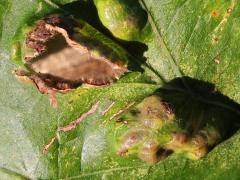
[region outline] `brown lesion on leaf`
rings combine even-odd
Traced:
[[[186,153],[187,156],[193,159],[198,159],[204,156],[209,151],[209,147],[217,143],[221,137],[217,130],[213,129],[208,129],[206,128],[192,135],[191,135],[186,132],[174,132],[172,135],[172,140],[168,143],[164,145],[165,148],[178,152]]]
[[[174,109],[173,105],[169,102],[165,100],[161,100],[161,103],[164,108],[166,113],[169,115],[175,114],[174,113]]]
[[[110,110],[115,104],[115,101],[111,103],[102,113],[102,115],[103,115],[107,114]]]
[[[216,57],[217,58],[213,58],[215,59],[213,60],[215,64],[218,64],[216,65],[220,64],[220,58]]]
[[[136,103],[134,102],[130,103],[127,105],[127,106],[120,110],[116,113],[112,115],[109,119],[110,120],[114,119],[115,118],[126,111]],[[108,121],[109,120],[106,120],[101,123],[104,125],[106,125]]]
[[[213,10],[211,14],[211,16],[216,17],[217,17],[221,14],[216,10]]]
[[[212,42],[211,40],[212,44],[217,44],[219,41],[220,40],[219,37],[218,37],[214,34],[213,34],[212,38]]]
[[[63,127],[59,127],[57,130],[57,132],[67,132],[72,130],[76,128],[77,126],[78,125],[87,117],[92,114],[96,111],[99,105],[99,102],[95,103],[97,104],[94,104],[88,112],[84,113],[77,119],[71,122],[67,125]]]
[[[224,27],[228,21],[229,17],[231,16],[232,12],[234,9],[236,5],[236,1],[230,1],[229,5],[225,12],[222,16],[222,18],[218,25],[214,30],[215,33],[220,32],[222,32],[224,28]]]
[[[83,113],[80,117],[66,125],[62,127],[59,127],[56,132],[56,133],[65,132],[63,133],[68,132],[74,129],[85,119],[90,115],[94,113],[97,109],[99,105],[99,102],[96,102],[87,112]],[[43,153],[46,154],[51,146],[56,142],[57,138],[57,136],[54,136],[54,137],[50,139],[48,143],[43,146]]]
[[[155,164],[161,160],[166,159],[169,155],[173,153],[173,151],[162,147],[156,142],[153,140],[146,140],[148,141],[144,142],[143,146],[140,150],[138,154],[138,157],[144,161],[151,165]]]
[[[174,113],[174,109],[172,105],[167,101],[161,98],[157,95],[153,95],[144,99],[142,103],[137,106],[137,109],[138,107],[140,113],[139,116],[143,117],[147,117],[151,119],[157,119],[162,121],[167,120],[171,120]]]
[[[47,43],[49,40],[54,39],[56,35],[62,34],[63,36],[69,44],[77,44],[77,42],[72,41],[71,38],[72,37],[74,32],[74,28],[79,27],[79,23],[78,23],[71,18],[66,17],[62,17],[59,15],[53,15],[45,18],[37,22],[35,28],[28,33],[26,39],[25,44],[28,49],[29,47],[30,52],[28,53],[31,53],[30,56],[25,57],[26,59],[24,60],[31,60],[35,57],[47,51],[48,50]]]
[[[46,154],[49,150],[50,147],[54,144],[57,139],[56,140],[56,136],[52,138],[51,138],[49,142],[47,143],[49,144],[44,145],[43,150],[43,154]]]
[[[216,37],[212,39],[216,42],[217,42],[220,40]]]
[[[130,123],[122,118],[119,118],[115,121],[118,123],[123,123],[124,125],[128,125]]]
[[[121,77],[127,70],[121,63],[113,62],[105,57],[97,57],[91,53],[90,49],[74,39],[76,33],[75,29],[83,28],[81,22],[77,21],[70,17],[63,17],[59,15],[52,15],[37,22],[35,26],[27,35],[25,42],[25,53],[24,62],[29,71],[28,73],[21,70],[16,70],[16,75],[21,79],[25,78],[25,79],[29,78],[38,88],[41,93],[51,94],[49,95],[54,98],[54,93],[59,92],[67,92],[83,84],[88,84],[96,86],[109,85]],[[20,74],[19,71],[23,71]]]
[[[32,70],[38,73],[51,75],[60,78],[64,81],[69,81],[78,85],[84,83],[95,85],[103,85],[112,83],[114,80],[118,79],[121,75],[127,71],[127,69],[118,65],[120,63],[114,63],[104,57],[100,58],[93,55],[89,49],[73,39],[74,33],[74,28],[79,28],[81,25],[76,21],[71,18],[55,15],[44,19],[38,22],[35,29],[28,33],[26,44],[27,48],[29,51],[25,58],[27,59],[25,62]]]
[[[49,96],[50,105],[54,108],[58,107],[57,106],[57,102],[56,93],[59,92],[64,93],[68,92],[74,87],[73,84],[69,83],[67,83],[56,77],[51,76],[47,74],[39,74],[35,73],[29,74],[24,71],[20,69],[16,69],[18,70],[15,70],[15,74],[18,80],[19,79],[22,83],[23,81],[28,82],[32,82],[36,86],[40,93],[44,94],[48,94]]]
[[[233,9],[232,8],[228,8],[227,11],[228,14],[231,14]]]
[[[134,102],[131,103],[130,102],[127,106],[120,110],[116,113],[111,116],[110,119],[111,121],[113,119],[127,110],[136,103]]]
[[[125,134],[121,140],[121,145],[118,150],[117,154],[121,156],[125,156],[128,155],[129,149],[130,149],[136,145],[136,144],[141,142],[145,137],[146,133],[146,130],[135,130],[135,131]]]

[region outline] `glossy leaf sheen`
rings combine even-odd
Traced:
[[[108,87],[92,88],[80,88],[66,95],[58,94],[59,104],[57,109],[50,108],[48,97],[37,92],[36,88],[31,85],[20,84],[12,74],[12,70],[17,67],[10,58],[10,49],[16,33],[26,24],[52,11],[61,4],[72,2],[72,0],[21,0],[5,0],[0,2],[0,33],[1,37],[0,52],[0,168],[0,179],[103,179],[203,179],[235,179],[240,176],[240,158],[239,154],[240,136],[239,132],[215,148],[203,159],[196,161],[192,161],[178,155],[172,156],[154,166],[150,166],[133,156],[125,158],[120,157],[116,154],[115,139],[126,129],[125,125],[109,121],[110,117],[131,102],[140,100],[156,91],[161,85],[148,83],[143,76],[138,73],[131,73],[125,76],[117,83]],[[217,1],[208,0],[204,1],[166,0],[142,0],[141,3],[148,13],[153,32],[153,38],[145,38],[149,49],[146,53],[147,63],[154,68],[158,75],[154,79],[160,84],[164,81],[168,81],[180,76],[187,76],[214,83],[220,92],[239,103],[240,99],[239,89],[240,85],[239,76],[239,51],[240,41],[239,26],[240,6],[238,1],[234,0],[229,1],[225,0]],[[58,142],[51,146],[47,154],[42,153],[43,148],[56,134],[57,128],[63,126],[76,119],[83,113],[88,111],[99,100],[99,105],[95,113],[89,116],[75,129],[69,132],[58,134]],[[112,109],[105,115],[101,114],[113,101],[116,102]],[[232,9],[231,15],[226,16],[226,11],[231,5]],[[215,10],[220,14],[216,17],[211,14]],[[219,58],[220,64],[213,63],[215,58]],[[218,42],[213,42],[213,36],[218,37]],[[107,119],[106,125],[101,123]]]

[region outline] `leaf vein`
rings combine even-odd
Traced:
[[[153,30],[157,37],[157,39],[160,44],[166,52],[168,56],[169,60],[170,63],[173,70],[173,71],[177,77],[181,77],[181,79],[184,85],[189,93],[192,94],[192,93],[183,76],[184,76],[183,73],[177,65],[176,61],[170,50],[167,45],[167,44],[163,38],[159,29],[156,24],[156,21],[155,21],[152,13],[151,13],[144,0],[141,0],[142,4],[147,12],[148,12],[149,16],[149,21],[153,29]]]
[[[77,176],[68,177],[63,179],[64,180],[77,179],[81,177],[84,177],[97,175],[101,174],[114,172],[119,171],[124,171],[132,169],[145,168],[143,167],[148,168],[149,168],[149,166],[143,165],[142,166],[128,167],[124,167],[116,168],[101,170],[89,173],[82,174]]]
[[[199,18],[201,17],[197,18],[197,20],[195,24],[193,29],[192,30],[191,34],[190,35],[188,39],[187,37],[187,42],[186,42],[184,47],[183,48],[182,52],[185,53],[185,51],[190,41],[193,36],[196,29],[197,28],[201,18]]]
[[[182,11],[182,9],[184,6],[189,0],[187,0],[183,2],[177,9],[176,11],[175,9],[175,14],[173,15],[171,20],[170,21],[170,22],[167,27],[166,30],[167,33],[169,29],[172,25],[172,24],[176,18],[176,17],[178,14],[181,9]]]

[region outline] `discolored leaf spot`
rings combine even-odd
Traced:
[[[111,84],[122,76],[127,71],[128,53],[119,46],[114,43],[92,27],[83,21],[74,19],[70,17],[59,15],[52,15],[40,20],[32,27],[27,29],[26,37],[22,49],[24,55],[23,62],[29,71],[30,72],[25,72],[22,70],[17,70],[18,72],[22,71],[22,73],[16,73],[17,76],[24,77],[25,79],[30,78],[37,87],[41,93],[46,93],[50,95],[53,106],[56,106],[56,101],[54,97],[55,92],[66,92],[83,84],[88,84],[98,86]],[[103,37],[97,38],[96,33]]]
[[[61,79],[65,83],[77,86],[84,83],[95,85],[105,85],[111,83],[127,71],[123,66],[117,65],[121,62],[113,62],[105,57],[96,57],[91,51],[91,47],[87,47],[83,45],[74,38],[79,35],[73,29],[81,29],[83,25],[71,18],[57,15],[47,17],[43,20],[39,21],[34,29],[28,33],[26,41],[27,53],[25,57],[25,63],[35,72],[52,77],[55,81],[59,81],[57,78]],[[60,89],[62,88],[56,85],[55,89]]]
[[[142,148],[140,150],[138,154],[138,157],[144,161],[151,165],[155,164],[161,160],[165,159],[166,158],[171,154],[174,152],[171,150],[165,149],[160,147],[158,143],[152,140],[147,140],[149,141],[145,141]]]
[[[220,59],[216,57],[214,60],[215,65],[216,64],[220,64]]]
[[[130,128],[128,133],[124,135],[121,138],[119,147],[118,152],[119,155],[126,155],[133,154],[137,153],[139,158],[148,163],[153,164],[167,157],[170,153],[166,153],[172,150],[168,150],[162,149],[162,146],[158,139],[156,135],[161,128],[170,123],[171,124],[174,117],[172,113],[172,106],[170,112],[170,104],[158,96],[154,95],[146,98],[140,103],[133,107],[122,115],[121,119],[123,122],[127,120]]]
[[[75,120],[71,122],[67,125],[63,127],[59,127],[57,130],[57,132],[66,132],[70,131],[75,128],[76,128],[76,126],[80,124],[86,117],[92,114],[97,110],[99,103],[98,101],[97,103],[92,106],[90,110],[83,114],[78,118]]]
[[[111,120],[122,114],[122,113],[126,111],[136,103],[134,102],[131,103],[127,105],[127,106],[122,109],[121,109],[110,117],[109,120]],[[108,121],[106,120],[102,122],[103,125],[107,124]],[[121,118],[116,121],[120,122],[123,121],[121,119]],[[110,107],[111,109],[111,104]],[[125,122],[124,120],[123,122]],[[105,114],[105,111],[104,112]]]
[[[169,97],[161,93],[147,97],[134,107],[133,107],[122,115],[121,120],[129,122],[127,134],[120,136],[118,154],[123,155],[127,155],[134,154],[144,161],[150,164],[154,164],[164,159],[173,153],[182,154],[188,158],[195,160],[201,158],[207,154],[209,150],[223,139],[227,132],[230,133],[233,127],[225,128],[223,132],[220,131],[222,126],[226,121],[220,118],[219,117],[218,121],[209,117],[203,113],[199,114],[193,111],[191,115],[186,114],[186,117],[178,117],[178,111],[172,110],[178,107],[182,107],[183,102],[178,100],[180,104],[176,104],[174,101],[170,102],[166,99],[178,99],[173,95]],[[179,119],[184,118],[183,120],[187,122],[184,126]],[[185,102],[187,98],[181,97],[184,102]],[[192,101],[194,107],[196,105],[193,99]],[[229,116],[231,119],[231,112]],[[186,108],[189,110],[190,107]],[[181,110],[185,112],[182,108]],[[140,132],[145,132],[140,134]]]
[[[121,141],[122,141],[121,145],[118,151],[118,154],[122,156],[126,155],[132,152],[128,152],[135,147],[140,143],[141,143],[144,138],[144,137],[146,133],[146,131],[144,130],[138,130],[128,133],[125,135],[124,136]]]
[[[54,138],[51,138],[49,142],[47,143],[49,144],[44,145],[43,149],[43,153],[46,154],[51,146],[55,143],[56,139],[56,137],[52,137]]]
[[[213,10],[211,14],[213,17],[218,17],[220,15],[218,11],[217,10]]]
[[[231,14],[233,9],[232,8],[228,8],[227,11],[228,14]]]

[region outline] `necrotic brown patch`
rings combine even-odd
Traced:
[[[71,39],[74,27],[78,26],[78,23],[69,18],[64,18],[57,16],[52,16],[38,22],[37,26],[30,32],[28,34],[26,41],[26,45],[28,52],[26,53],[25,60],[26,65],[35,72],[33,76],[38,76],[46,85],[56,89],[62,90],[75,87],[83,83],[94,85],[104,85],[109,84],[119,78],[122,74],[126,72],[126,69],[118,65],[103,57],[94,57],[88,49],[89,48],[83,46]]]
[[[121,69],[115,68],[110,63],[103,59],[98,59],[93,57],[87,53],[81,54],[78,50],[71,47],[67,44],[63,36],[59,35],[56,38],[48,42],[48,52],[44,53],[31,61],[33,61],[30,67],[36,72],[42,74],[47,74],[51,76],[56,77],[65,81],[70,81],[77,84],[86,83],[96,85],[103,85],[111,83],[124,72]]]

